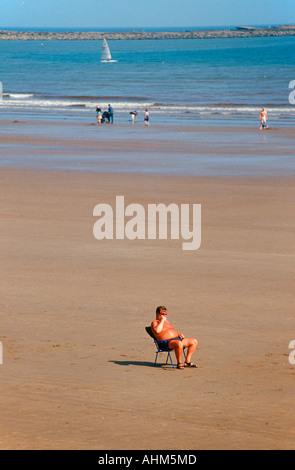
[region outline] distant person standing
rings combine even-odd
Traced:
[[[99,125],[100,123],[101,125],[102,117],[102,113],[101,108],[97,106],[96,111],[96,117]]]
[[[137,122],[137,111],[135,110],[136,111],[132,111],[130,112],[131,118],[131,122],[133,123]]]
[[[145,110],[144,123],[145,121],[145,126],[149,126],[149,113],[148,109]]]
[[[108,107],[109,119],[110,124],[111,123],[113,123],[113,118],[114,112],[112,107],[109,103]]]
[[[260,130],[264,129],[268,129],[267,121],[268,117],[267,112],[264,107],[260,113],[259,119],[260,121]]]

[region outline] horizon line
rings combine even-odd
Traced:
[[[165,25],[157,26],[122,26],[98,27],[92,26],[88,27],[74,26],[12,26],[4,26],[0,25],[0,30],[10,30],[15,29],[20,31],[23,30],[32,29],[36,30],[40,29],[45,30],[60,30],[58,29],[67,30],[72,30],[87,31],[91,30],[103,32],[107,30],[136,31],[142,31],[150,29],[162,29],[160,28],[169,29],[188,29],[190,30],[204,28],[216,28],[220,29],[225,28],[244,27],[252,27],[263,28],[283,26],[294,26],[294,24],[279,23],[267,24],[256,24],[244,23],[242,24],[213,25],[191,26],[193,25],[163,26]]]

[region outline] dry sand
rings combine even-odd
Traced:
[[[271,449],[294,448],[294,379],[295,367],[289,364],[289,342],[295,338],[294,319],[294,211],[295,190],[293,178],[208,178],[22,169],[16,167],[0,169],[1,231],[1,340],[4,351],[4,363],[1,367],[1,400],[0,449],[131,449]],[[173,240],[95,240],[92,233],[94,220],[92,212],[95,205],[103,201],[114,206],[115,195],[125,195],[126,203],[135,202],[145,205],[156,202],[202,203],[202,247],[196,251],[181,251],[181,241]],[[155,308],[160,304],[167,305],[170,322],[186,336],[198,337],[199,345],[195,358],[200,366],[198,370],[174,370],[170,366],[154,367],[155,349],[144,328],[153,320]]]

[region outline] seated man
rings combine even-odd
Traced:
[[[191,358],[197,347],[198,343],[197,339],[191,338],[189,339],[184,337],[184,335],[177,332],[167,320],[167,310],[165,306],[159,306],[156,310],[156,318],[151,324],[152,331],[157,341],[168,341],[169,349],[174,350],[177,362],[177,369],[184,369],[184,367],[198,367],[191,362]],[[182,352],[184,347],[188,349],[187,353],[186,360],[183,365],[181,361]]]

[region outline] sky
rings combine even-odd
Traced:
[[[252,25],[295,24],[295,0],[0,0],[0,28],[63,28],[89,28],[102,29],[117,28],[172,27],[198,27],[221,26]]]

